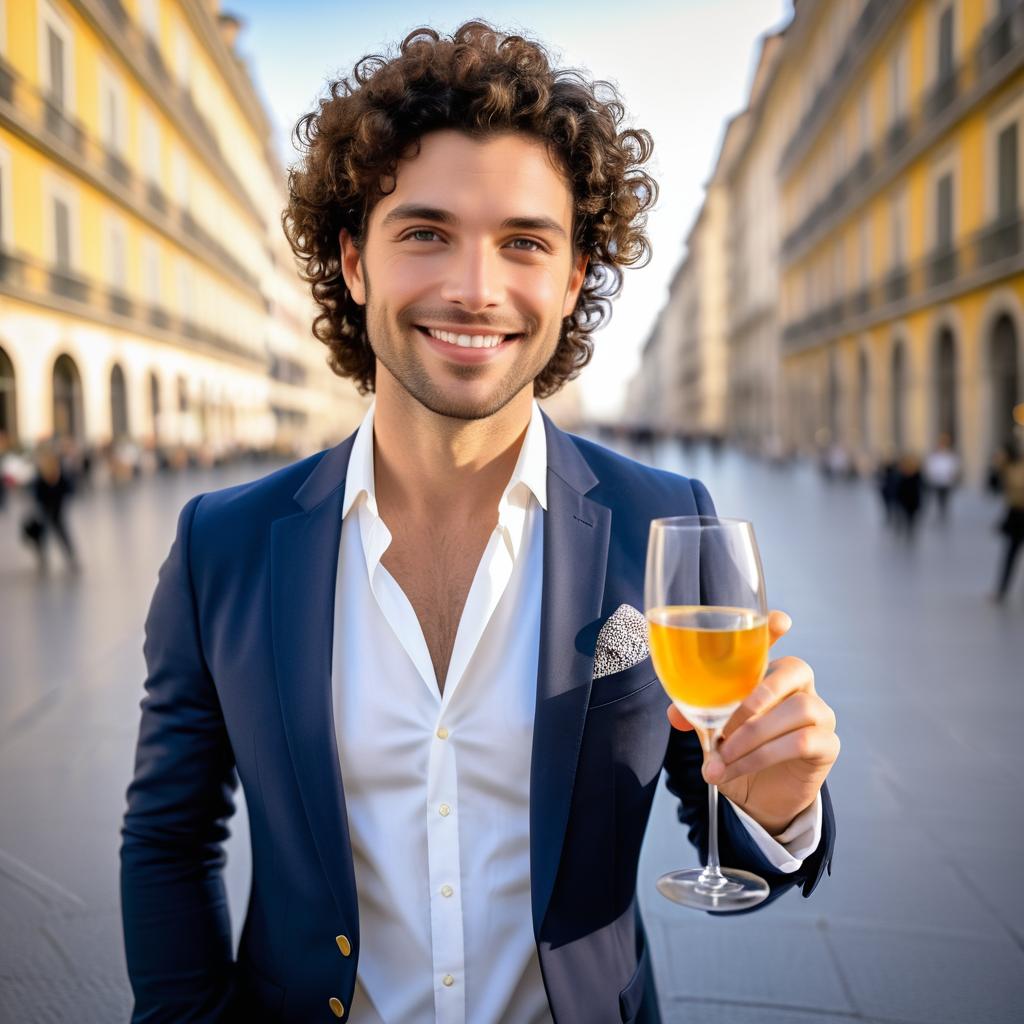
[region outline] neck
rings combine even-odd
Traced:
[[[474,421],[437,415],[415,400],[378,364],[376,403],[374,417],[374,462],[376,494],[381,513],[395,508],[415,518],[462,517],[493,513],[514,469],[532,413],[532,387],[526,387],[493,416]]]

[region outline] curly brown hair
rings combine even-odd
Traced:
[[[533,383],[536,397],[550,396],[588,364],[593,350],[592,334],[610,315],[610,302],[622,290],[622,267],[646,264],[651,252],[646,230],[647,213],[657,197],[657,184],[642,168],[654,146],[646,130],[622,127],[626,111],[613,85],[589,80],[577,70],[554,68],[543,46],[522,36],[505,34],[482,21],[463,23],[449,38],[426,26],[407,35],[396,56],[368,55],[357,62],[350,77],[331,82],[328,95],[298,122],[295,135],[304,157],[289,173],[289,202],[282,218],[285,232],[320,311],[313,323],[313,335],[329,347],[329,365],[337,375],[354,379],[361,393],[374,390],[376,360],[367,336],[365,308],[354,301],[342,277],[339,232],[344,229],[361,245],[370,212],[393,181],[400,158],[416,152],[418,140],[432,130],[455,129],[476,137],[509,132],[525,133],[545,143],[565,175],[574,197],[573,246],[589,260],[584,283],[572,314],[563,321],[560,340],[552,357]]]

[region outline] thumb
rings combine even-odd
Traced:
[[[774,644],[789,632],[792,627],[792,620],[789,615],[784,612],[777,610],[769,612],[768,625],[770,641],[770,646]]]

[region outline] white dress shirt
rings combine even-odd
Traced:
[[[415,610],[381,560],[392,538],[377,509],[373,467],[373,404],[368,411],[353,443],[346,480],[336,588],[332,677],[334,714],[356,880],[361,942],[351,1024],[540,1024],[551,1020],[532,927],[529,838],[529,789],[540,631],[543,530],[547,467],[545,429],[536,402],[517,463],[498,505],[498,520],[477,569],[461,617],[442,694]],[[769,860],[781,871],[795,871],[820,838],[820,799],[776,841],[737,807],[737,813]]]

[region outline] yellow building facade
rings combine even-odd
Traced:
[[[924,454],[942,434],[951,434],[969,480],[980,481],[995,449],[1013,433],[1014,410],[1024,398],[1024,235],[1020,211],[1024,195],[1024,5],[1017,0],[878,0],[839,4],[802,0],[786,33],[786,48],[777,86],[789,132],[777,173],[782,238],[780,303],[784,433],[789,446],[805,450],[838,443],[867,466],[895,451]]]
[[[270,149],[271,126],[232,44],[240,24],[206,0],[0,0],[0,431],[24,445],[56,435],[98,445],[123,439],[163,445],[268,447],[278,443],[308,448],[339,437],[359,412],[354,390],[327,371],[322,347],[310,339],[311,306],[280,233],[284,173]]]

